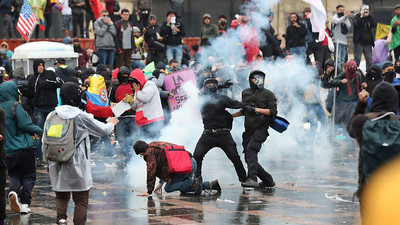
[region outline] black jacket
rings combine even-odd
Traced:
[[[225,109],[227,108],[236,109],[240,109],[246,105],[228,97],[227,96],[215,93],[213,94],[206,93],[202,93],[201,97],[207,102],[202,106],[201,110],[202,118],[204,126],[204,129],[218,129],[225,128],[232,129],[232,125],[233,119],[232,115]]]
[[[242,93],[242,102],[257,108],[269,109],[271,115],[269,116],[264,115],[253,112],[245,112],[245,130],[251,130],[261,128],[267,128],[269,125],[269,121],[272,116],[277,116],[277,101],[274,94],[270,90],[263,88],[264,89],[259,89],[247,88]]]
[[[4,110],[2,109],[0,109],[0,133],[3,137],[2,141],[1,139],[0,142],[0,168],[4,170],[4,174],[5,172],[6,164],[5,160],[6,160],[4,148],[4,144],[6,140],[5,139],[6,121],[6,114]]]
[[[34,70],[34,75],[29,79],[28,84],[28,97],[33,99],[33,107],[56,107],[58,103],[57,94],[57,88],[61,87],[62,83],[61,79],[52,71],[48,70],[44,70],[43,74],[38,74],[37,69],[39,63],[43,63],[44,66],[44,61],[40,59],[35,59],[33,64]]]
[[[356,14],[353,20],[354,33],[353,38],[354,43],[360,43],[366,45],[370,45],[374,46],[374,37],[372,29],[376,27],[377,23],[375,19],[370,15],[367,17],[362,18],[360,17],[360,13]],[[363,35],[366,35],[367,40],[364,40]]]
[[[156,43],[157,39],[157,33],[159,33],[160,35],[161,29],[161,25],[160,27],[157,23],[155,26],[151,26],[149,25],[146,29],[146,31],[144,35],[145,42],[147,43],[148,48],[154,51],[159,52],[163,52],[165,48],[160,45],[161,43],[158,44]]]
[[[263,29],[262,31],[266,37],[266,43],[260,47],[261,52],[262,50],[263,56],[264,58],[268,58],[272,56],[283,56],[283,52],[281,48],[280,49],[281,41],[276,38],[274,34],[275,34],[275,31],[271,24],[268,29]]]
[[[160,34],[163,38],[164,39],[163,41],[166,45],[177,46],[182,44],[182,39],[185,35],[185,33],[183,25],[180,21],[176,21],[178,22],[174,25],[180,30],[177,34],[174,35],[172,31],[172,29],[170,25],[167,25],[167,21],[166,23],[165,21],[161,27],[161,31]]]
[[[299,22],[299,26],[298,28],[292,25],[288,26],[286,32],[285,38],[286,40],[286,44],[287,48],[305,46],[305,37],[307,33],[307,31],[304,24],[303,24]]]
[[[61,78],[64,82],[67,82],[69,78],[76,75],[77,71],[67,66],[67,67],[64,68],[58,67],[55,69],[56,73],[57,76]]]

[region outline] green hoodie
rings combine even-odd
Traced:
[[[19,96],[17,87],[15,81],[8,81],[0,84],[0,106],[6,113],[6,129],[5,136],[6,142],[4,147],[6,156],[17,154],[26,149],[32,148],[35,144],[34,140],[31,136],[31,134],[35,134],[42,135],[42,129],[32,123],[31,119],[19,103],[16,108],[16,116],[13,115],[12,106],[14,102],[18,101]]]

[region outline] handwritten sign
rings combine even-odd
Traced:
[[[187,82],[191,82],[196,85],[196,81],[194,73],[195,72],[191,69],[187,69],[189,70],[185,70],[170,74],[166,75],[165,78],[164,82],[165,88],[166,90],[173,93],[173,97],[169,97],[168,101],[171,112],[177,110],[183,106],[184,102],[186,102],[187,98],[187,93],[182,89],[183,85]]]

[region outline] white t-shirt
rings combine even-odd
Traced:
[[[59,1],[61,5],[62,9],[61,11],[62,15],[72,15],[71,9],[68,4],[68,0],[59,0]]]

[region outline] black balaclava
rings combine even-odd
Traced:
[[[79,85],[72,82],[67,82],[63,84],[60,89],[60,96],[62,104],[63,105],[68,105],[77,107],[80,105],[81,101],[82,90],[79,86]]]
[[[214,78],[208,78],[210,79],[206,79],[203,83],[203,87],[205,92],[213,94],[214,93],[218,90],[217,84],[218,86],[218,81]],[[213,83],[216,85],[207,86],[209,83]]]
[[[43,59],[35,59],[33,62],[33,67],[34,75],[37,75],[38,73],[38,67],[40,64],[41,62],[45,68],[45,63]]]
[[[393,83],[394,80],[396,76],[396,72],[394,71],[389,71],[385,73],[384,76],[384,81],[388,82],[389,83]]]
[[[397,113],[398,109],[399,99],[398,101],[399,97],[398,93],[392,84],[386,82],[382,82],[376,86],[372,94],[371,111],[372,112],[392,112]]]
[[[395,70],[397,74],[398,72],[400,75],[400,66],[395,66]],[[400,62],[400,60],[396,60],[394,65],[397,65],[398,62]]]
[[[130,72],[129,68],[125,67],[127,66],[123,66],[119,69],[118,73],[117,78],[120,84],[124,84],[128,83],[129,76]],[[121,74],[128,74],[128,76],[124,76]]]
[[[250,73],[249,78],[250,88],[253,89],[262,89],[264,88],[265,74],[265,73],[259,70],[255,70]],[[251,80],[253,77],[257,79],[255,81],[254,84]]]

